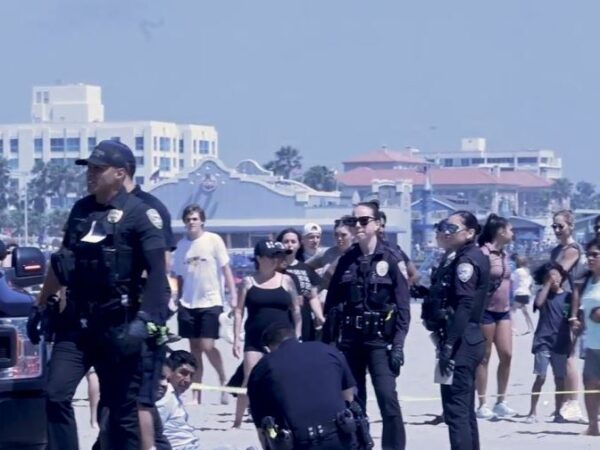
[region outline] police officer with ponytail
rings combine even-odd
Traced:
[[[407,281],[402,272],[403,263],[398,251],[384,242],[380,236],[381,220],[378,201],[360,203],[353,209],[353,216],[345,221],[352,227],[356,242],[341,256],[331,281],[325,304],[327,320],[324,330],[324,341],[335,343],[344,354],[357,383],[358,393],[357,398],[362,408],[366,411],[366,373],[368,369],[372,380],[383,422],[382,450],[403,450],[406,445],[405,431],[396,389],[396,379],[404,362],[404,344],[410,321],[410,299]]]
[[[447,256],[434,275],[429,295],[424,301],[423,318],[425,326],[434,333],[437,341],[442,401],[445,421],[448,426],[452,450],[479,450],[479,439],[475,409],[475,380],[476,370],[483,359],[485,350],[485,338],[482,333],[480,325],[488,297],[490,265],[489,261],[476,244],[476,238],[481,228],[475,216],[467,211],[456,211],[438,226],[438,233],[447,251]]]

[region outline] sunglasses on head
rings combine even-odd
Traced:
[[[347,223],[346,224],[352,227],[356,227],[357,225],[358,224],[363,227],[367,226],[370,222],[375,220],[375,218],[371,216],[361,216],[359,217],[352,217],[347,219]]]
[[[563,230],[565,227],[565,225],[561,224],[555,224],[557,223],[551,225],[551,227],[555,230]]]

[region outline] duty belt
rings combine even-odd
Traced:
[[[324,439],[338,433],[340,431],[336,422],[333,420],[322,424],[318,424],[310,426],[306,428],[293,430],[292,433],[295,442],[301,444],[309,443]]]
[[[393,311],[386,312],[376,311],[364,311],[354,314],[345,314],[343,317],[342,325],[344,329],[361,333],[368,336],[383,336],[391,332],[391,328],[385,325],[392,324],[391,319],[395,316]]]

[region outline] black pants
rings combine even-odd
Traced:
[[[441,385],[441,390],[444,418],[448,427],[451,447],[452,450],[480,450],[477,420],[475,410],[475,383],[476,369],[483,359],[485,348],[485,344],[478,324],[469,324],[464,336],[459,343],[455,353],[456,366],[452,385]]]
[[[91,366],[91,361],[84,350],[85,343],[82,338],[73,336],[68,340],[61,340],[54,343],[49,364],[48,376],[46,409],[48,424],[48,450],[75,450],[79,448],[76,422],[72,402],[77,387]]]
[[[371,377],[382,419],[383,426],[382,439],[382,450],[404,450],[406,446],[406,437],[403,419],[396,389],[396,378],[389,366],[388,353],[386,347],[371,347],[360,342],[343,344],[340,348],[344,354],[357,384],[358,394],[358,402],[366,413],[367,398],[366,391],[366,376],[367,368]]]
[[[358,448],[354,436],[342,435],[338,433],[316,440],[309,442],[304,441],[302,442],[294,442],[294,450],[353,450]]]

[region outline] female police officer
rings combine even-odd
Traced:
[[[430,304],[423,312],[426,328],[437,333],[439,364],[441,374],[448,377],[447,384],[442,384],[441,389],[444,417],[449,429],[451,448],[455,450],[479,450],[479,439],[474,405],[475,391],[475,373],[484,356],[485,342],[480,325],[487,297],[490,267],[489,260],[476,245],[475,239],[481,227],[472,212],[457,211],[438,227],[449,252],[456,251],[455,256],[450,264],[443,264],[436,272],[430,292],[430,297],[425,301]]]
[[[367,367],[371,376],[383,422],[382,449],[387,450],[400,450],[405,448],[405,432],[396,390],[396,379],[404,362],[403,347],[410,320],[410,302],[407,282],[400,269],[402,260],[397,249],[385,244],[379,237],[380,223],[379,204],[375,202],[363,202],[354,207],[353,216],[348,222],[352,227],[357,242],[340,258],[331,281],[325,304],[325,311],[328,315],[324,340],[337,343],[338,348],[344,353],[357,383],[359,404],[366,411],[366,391],[365,380]]]

